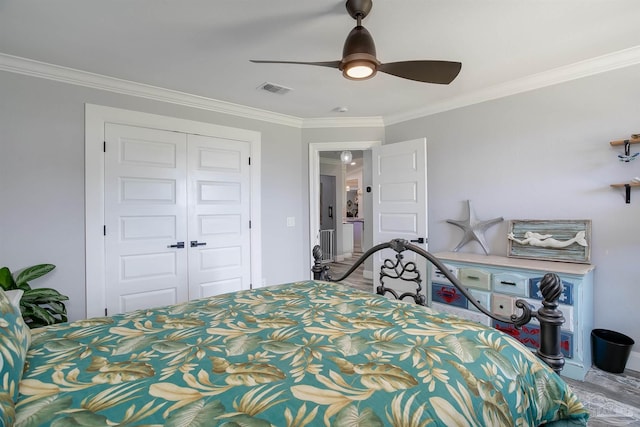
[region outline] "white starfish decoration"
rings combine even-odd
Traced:
[[[489,227],[503,221],[503,217],[495,218],[490,220],[480,221],[478,220],[473,212],[471,205],[471,201],[467,199],[467,218],[463,220],[445,220],[449,223],[457,226],[463,229],[464,233],[463,237],[459,244],[452,250],[456,252],[468,243],[475,240],[480,244],[487,256],[489,252],[485,238],[484,233]]]

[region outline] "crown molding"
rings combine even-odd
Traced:
[[[382,127],[492,100],[630,66],[640,64],[640,46],[633,47],[569,65],[485,88],[438,102],[417,110],[388,116],[320,118],[305,119],[186,93],[116,78],[46,63],[16,56],[0,53],[0,70],[128,95],[257,120],[299,128],[337,128],[360,127]]]
[[[509,96],[541,88],[626,67],[640,64],[640,46],[633,47],[561,67],[485,88],[435,103],[421,109],[395,115],[386,116],[384,121],[387,126],[447,111]]]
[[[139,97],[190,107],[279,124],[301,128],[303,123],[301,118],[286,115],[199,96],[177,91],[135,82],[88,72],[1,53],[0,54],[0,71],[6,71],[81,86]]]
[[[6,54],[0,52],[0,71],[6,71],[81,86],[139,97],[190,107],[283,125],[300,128],[335,128],[358,127],[384,127],[382,117],[329,118],[305,119],[232,103],[126,80],[56,65]]]

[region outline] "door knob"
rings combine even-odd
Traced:
[[[206,242],[190,241],[190,246],[192,247],[205,246],[206,244]]]
[[[413,243],[417,243],[421,244],[425,243],[426,239],[427,238],[424,238],[420,237],[420,238],[412,240],[409,241]]]
[[[177,243],[173,245],[169,245],[168,248],[178,248],[178,249],[186,247],[184,246],[184,242],[177,242]]]

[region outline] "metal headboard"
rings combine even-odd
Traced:
[[[565,362],[564,356],[561,351],[561,327],[565,321],[562,312],[558,309],[559,301],[563,288],[560,278],[554,273],[546,273],[540,283],[540,290],[543,296],[542,307],[538,310],[533,310],[529,303],[522,299],[518,299],[515,304],[517,308],[521,310],[520,314],[513,314],[509,317],[500,316],[489,311],[477,302],[466,288],[437,257],[420,247],[412,244],[403,239],[394,239],[388,242],[377,245],[367,251],[339,278],[330,277],[328,266],[322,264],[322,250],[317,244],[313,249],[314,264],[312,270],[314,279],[335,282],[339,282],[345,279],[372,255],[377,252],[386,249],[391,249],[395,251],[394,259],[384,259],[380,271],[380,283],[375,292],[381,295],[391,294],[396,299],[412,298],[416,304],[426,305],[426,299],[422,291],[422,277],[414,261],[405,262],[402,252],[410,251],[422,256],[437,268],[479,311],[493,319],[513,325],[518,329],[530,322],[532,318],[537,318],[540,324],[541,337],[540,346],[536,351],[537,356],[547,364],[555,371],[559,373],[564,366]],[[384,284],[386,278],[396,279],[415,283],[416,291],[399,294]]]

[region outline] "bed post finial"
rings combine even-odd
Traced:
[[[322,265],[322,251],[320,245],[316,245],[313,247],[312,254],[314,259],[314,263],[312,267],[313,277],[314,280],[325,280],[327,279],[326,275],[327,267]]]
[[[561,327],[565,320],[561,311],[558,309],[559,299],[563,291],[563,285],[561,280],[557,274],[551,273],[545,274],[540,283],[540,290],[543,296],[543,307],[537,310],[536,316],[540,323],[541,331],[541,341],[539,349],[537,351],[537,355],[553,369],[557,374],[564,368],[565,360],[561,350]]]

